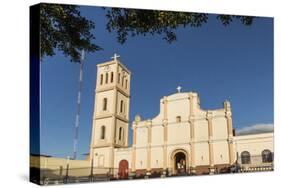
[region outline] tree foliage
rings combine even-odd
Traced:
[[[147,10],[134,9],[112,8],[107,9],[106,17],[108,18],[107,29],[110,32],[114,31],[117,32],[117,37],[118,41],[122,44],[127,40],[128,36],[145,35],[149,34],[154,35],[164,35],[163,39],[170,43],[176,40],[176,29],[180,27],[184,28],[188,26],[193,27],[200,27],[208,21],[209,15],[202,13],[177,12],[169,11]],[[244,16],[218,15],[217,19],[221,21],[223,25],[227,26],[235,19],[240,20],[242,24],[251,25],[254,17]]]
[[[63,52],[63,54],[70,57],[71,61],[75,62],[79,62],[82,49],[89,52],[94,52],[102,49],[101,47],[93,43],[94,39],[93,30],[96,27],[93,21],[81,16],[79,6],[73,5],[45,4],[41,4],[40,11],[40,20],[41,54],[41,58],[54,55],[56,49]],[[129,37],[133,37],[139,35],[161,35],[163,39],[170,43],[177,40],[176,29],[180,28],[191,27],[200,27],[208,21],[209,15],[202,13],[172,12],[174,11],[143,10],[137,9],[111,8],[104,8],[106,19],[107,17],[106,29],[110,32],[116,32],[118,42],[124,44]],[[218,15],[217,18],[223,25],[227,26],[235,19],[239,19],[243,25],[251,25],[254,17],[244,16]]]
[[[41,57],[42,58],[45,56],[52,56],[55,54],[54,50],[57,49],[63,52],[63,54],[70,57],[72,62],[79,62],[80,58],[80,53],[82,49],[89,52],[94,52],[102,48],[92,42],[92,40],[95,39],[92,33],[92,29],[94,29],[95,27],[94,21],[88,20],[84,17],[80,15],[79,6],[69,5],[47,4],[40,4],[40,19]]]

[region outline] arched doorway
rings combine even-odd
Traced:
[[[119,163],[118,175],[119,179],[127,179],[128,177],[128,161],[126,160],[121,160]]]
[[[179,149],[181,150],[177,150],[172,153],[172,162],[171,160],[173,167],[173,174],[176,175],[182,175],[187,173],[188,162],[187,153],[185,150]]]

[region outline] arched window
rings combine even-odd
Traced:
[[[119,140],[123,139],[122,138],[122,132],[123,130],[121,126],[119,129]]]
[[[103,101],[103,111],[106,111],[107,109],[107,98],[104,98]]]
[[[100,85],[104,84],[103,83],[103,74],[101,74],[100,77]]]
[[[106,73],[105,83],[107,84],[108,82],[108,73]]]
[[[250,164],[251,162],[251,157],[249,152],[247,151],[243,151],[241,154],[241,163],[244,164]]]
[[[123,100],[121,100],[120,105],[120,113],[123,113],[123,102],[124,104]]]
[[[124,84],[124,76],[122,76],[122,87]]]
[[[126,78],[125,83],[125,89],[127,89],[128,80]]]
[[[120,83],[120,73],[118,73],[118,83]]]
[[[112,71],[111,74],[111,83],[113,83],[113,76],[114,76]]]
[[[265,163],[269,163],[273,161],[273,159],[272,152],[270,150],[266,149],[262,151],[262,162]]]
[[[179,123],[181,122],[181,116],[177,116],[176,118],[176,122]]]
[[[105,135],[106,127],[103,125],[101,128],[101,138],[100,136],[101,139],[105,139]]]

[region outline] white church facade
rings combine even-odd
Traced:
[[[200,99],[198,93],[194,92],[181,92],[181,88],[175,93],[160,99],[158,115],[150,119],[142,120],[138,114],[131,125],[129,125],[130,97],[131,72],[116,57],[111,61],[103,63],[97,65],[97,74],[93,120],[93,125],[89,156],[89,160],[94,169],[113,169],[113,173],[115,177],[124,178],[131,176],[149,176],[156,173],[166,176],[185,174],[209,174],[222,172],[239,162],[249,166],[251,163],[251,156],[264,154],[267,161],[262,158],[260,163],[268,164],[273,162],[273,133],[267,133],[254,135],[236,136],[233,127],[231,105],[229,101],[224,101],[221,108],[214,110],[204,110],[200,108]],[[132,128],[132,146],[128,146],[129,128]],[[102,170],[94,172],[102,174]]]

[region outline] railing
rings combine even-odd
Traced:
[[[118,176],[118,169],[112,168],[71,168],[49,169],[42,169],[40,170],[36,168],[31,168],[31,172],[30,175],[31,181],[38,183],[42,185],[57,184],[63,184],[79,182],[88,182],[101,181],[105,181],[117,179],[121,179]],[[40,174],[40,178],[36,177],[37,174]]]
[[[270,171],[274,170],[274,156],[272,153],[272,158],[268,160],[268,159],[263,158],[262,155],[254,155],[250,156],[249,161],[248,159],[244,160],[243,160],[241,156],[238,157],[236,167],[237,165],[237,171],[240,172],[249,172],[266,171]]]
[[[167,169],[165,176],[163,176],[163,172],[152,172],[148,177],[145,172],[140,175],[131,173],[131,169],[128,169],[128,173],[119,174],[119,170],[116,168],[95,168],[91,167],[83,168],[71,168],[67,167],[63,167],[56,169],[45,169],[31,168],[30,179],[32,181],[42,185],[58,184],[62,184],[84,182],[107,181],[112,180],[129,179],[150,178],[159,177],[163,177],[175,176],[173,173],[173,169]],[[234,173],[252,172],[263,171],[271,171],[274,169],[273,156],[272,158],[272,162],[267,162],[263,160],[262,156],[257,155],[255,156],[251,156],[249,163],[245,164],[242,163],[242,158],[238,156],[236,163],[227,169],[227,172]],[[176,176],[183,175],[191,175],[188,170],[184,173],[178,173]],[[223,173],[222,171],[218,173]]]

